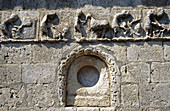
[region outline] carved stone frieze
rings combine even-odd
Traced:
[[[150,9],[134,8],[111,8],[109,9],[89,7],[85,6],[85,7],[79,9],[73,10],[67,9],[61,10],[61,9],[49,11],[41,11],[41,15],[39,11],[1,11],[0,36],[0,42],[30,41],[70,41],[74,40],[77,42],[85,42],[108,41],[124,41],[128,40],[132,41],[154,39],[161,39],[170,40],[170,10],[166,8],[154,8]]]
[[[54,11],[52,12],[43,12],[43,16],[41,17],[40,30],[40,36],[41,40],[46,40],[63,41],[69,41],[67,40],[71,37],[70,32],[71,16],[67,16],[72,14],[71,12],[57,11],[59,12]],[[68,15],[65,14],[67,13]]]
[[[163,8],[158,8],[156,9],[148,9],[144,10],[144,15],[145,15],[143,23],[144,23],[144,28],[146,32],[146,37],[163,37],[170,36],[170,24],[169,20],[170,22],[169,17],[170,15],[167,14],[167,10],[166,12]]]
[[[140,40],[155,37],[168,37],[170,32],[169,21],[169,13],[166,8],[166,12],[163,8],[156,8],[158,9],[150,10],[148,9],[143,11],[147,13],[142,14],[142,10],[141,9],[137,9],[117,10],[111,10],[111,12],[107,14],[110,15],[111,20],[107,19],[97,19],[89,12],[88,14],[86,11],[79,9],[76,11],[75,18],[75,24],[74,29],[75,27],[75,33],[74,37],[77,42],[88,41],[95,41],[100,40],[104,41],[117,40]]]
[[[1,21],[2,21],[0,25],[0,40],[4,41],[13,40],[17,40],[32,39],[36,39],[37,35],[37,30],[38,22],[39,12],[35,11],[25,11],[9,12],[4,12],[6,11],[2,12],[2,16]]]

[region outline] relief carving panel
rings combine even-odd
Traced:
[[[0,40],[4,41],[13,40],[17,40],[32,39],[36,39],[37,35],[37,31],[39,15],[39,12],[35,11],[22,11],[12,12],[8,12],[4,11],[3,13],[2,11],[2,15],[0,27]]]
[[[40,31],[40,37],[42,41],[44,40],[61,41],[69,41],[67,40],[71,38],[70,29],[72,27],[71,25],[73,13],[70,11],[54,11],[50,12],[46,11],[48,12],[43,12],[42,17],[41,15]]]

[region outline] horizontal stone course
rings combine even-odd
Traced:
[[[54,82],[55,77],[56,73],[56,68],[58,67],[54,64],[43,63],[41,64],[23,64],[22,67],[22,81],[25,83],[49,83]]]
[[[0,64],[0,85],[7,84],[16,83],[20,83],[21,81],[21,65],[15,64]]]
[[[130,61],[144,61],[148,62],[155,61],[163,61],[163,53],[162,42],[139,42],[135,43],[129,42],[126,44],[130,47],[127,47],[127,59]]]

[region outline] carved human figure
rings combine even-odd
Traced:
[[[145,19],[144,24],[144,28],[146,32],[146,36],[150,36],[152,32],[152,24],[151,17],[155,15],[155,12],[151,10],[149,11],[148,11],[144,19]]]
[[[126,23],[124,21],[120,27],[120,22],[121,22],[123,18],[125,18],[129,15],[129,11],[125,10],[124,10],[121,12],[116,14],[113,19],[112,23],[112,27],[116,36],[117,33],[120,33],[121,29],[123,29],[123,31],[126,31],[125,27]]]
[[[13,13],[15,14],[10,14],[12,15],[0,24],[0,37],[3,39],[7,39],[7,36],[8,38],[11,34],[11,33],[8,28],[8,24],[12,24],[19,18],[17,14]]]
[[[54,21],[55,17],[57,17],[56,13],[48,13],[50,14],[46,14],[43,18],[40,25],[41,29],[41,34],[42,36],[46,36],[48,38],[52,36],[53,39],[62,40],[66,40],[65,35],[66,37],[66,35],[69,30],[68,23],[62,24],[64,23],[53,23],[57,21]],[[55,25],[56,24],[58,25]]]
[[[164,14],[164,9],[162,8],[158,8],[157,11],[153,11],[153,10],[148,11],[144,19],[144,28],[146,32],[146,37],[153,36],[159,36],[157,37],[163,36],[164,32],[169,30],[169,27],[163,24],[160,24],[157,19],[160,19]]]

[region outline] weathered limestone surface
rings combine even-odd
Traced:
[[[13,64],[0,64],[0,72],[1,70],[0,77],[0,84],[5,84],[16,83],[20,83],[21,81],[21,65]]]
[[[161,63],[157,62],[153,62],[151,66],[152,73],[151,74],[151,81],[154,82],[168,82],[166,83],[170,82],[170,63],[169,62]]]
[[[50,83],[54,81],[55,77],[56,69],[56,65],[54,64],[49,64],[43,63],[45,64],[23,64],[22,67],[22,81],[25,83]]]
[[[127,49],[127,59],[130,61],[163,61],[163,51],[162,42],[139,42],[137,43],[130,43],[128,48]]]
[[[121,71],[122,69],[122,82],[126,82],[139,83],[143,83],[150,82],[150,68],[149,64],[145,63],[134,63],[132,62],[125,66],[122,66]]]
[[[7,63],[14,64],[29,63],[31,62],[31,45],[29,44],[1,44],[0,55],[0,63],[2,64]]]
[[[168,61],[170,60],[170,43],[168,42],[164,42],[164,59]]]
[[[170,6],[170,0],[93,0],[28,0],[0,0],[0,111],[169,111],[170,109]]]
[[[121,97],[121,103],[123,107],[139,107],[139,103],[138,92],[138,85],[134,84],[129,84],[125,85],[121,85],[121,94],[122,92]]]
[[[166,83],[168,84],[157,83],[153,83],[151,84],[141,84],[140,87],[139,92],[140,102],[141,106],[154,107],[168,107],[170,104],[169,98],[170,98],[169,94],[170,90],[170,84]]]

